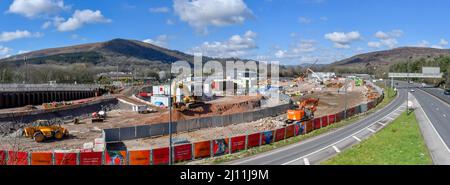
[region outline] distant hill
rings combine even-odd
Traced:
[[[181,60],[193,63],[193,56],[176,50],[171,50],[147,43],[135,40],[115,39],[110,41],[78,45],[66,47],[47,49],[35,51],[14,56],[0,60],[0,64],[8,63],[10,65],[22,65],[26,56],[28,64],[60,64],[85,63],[89,63],[98,66],[123,65],[143,65],[147,64],[158,65],[166,65]],[[213,58],[204,56],[204,61],[210,60]],[[226,59],[216,59],[221,61]]]
[[[450,50],[448,49],[423,48],[420,47],[403,47],[389,50],[373,52],[358,55],[336,62],[329,65],[330,66],[342,66],[346,67],[357,66],[364,66],[370,63],[372,65],[378,66],[383,65],[391,65],[400,62],[405,62],[411,57],[412,60],[415,60],[423,58],[426,59],[431,59],[443,55],[450,56]]]

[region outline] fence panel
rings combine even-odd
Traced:
[[[361,112],[365,112],[368,111],[368,107],[367,104],[361,104],[360,106],[360,110]]]
[[[135,139],[136,137],[136,127],[121,127],[123,128],[119,128],[120,132],[120,141],[127,140]]]
[[[312,120],[310,120],[306,122],[306,133],[309,133],[314,130],[314,121]]]
[[[163,148],[153,149],[152,152],[152,164],[154,165],[169,164],[169,148],[167,147]]]
[[[186,144],[182,145],[179,145],[174,147],[174,158],[175,162],[177,162],[188,161],[192,159],[192,145],[190,144]]]
[[[245,134],[244,136],[240,136],[232,137],[231,140],[231,152],[233,153],[238,151],[246,149],[245,148],[246,138]]]
[[[150,125],[151,129],[150,127],[150,134],[152,137],[155,136],[160,136],[164,134],[164,125],[166,125],[166,123],[159,123],[161,124],[156,124]]]
[[[177,124],[176,128],[177,132],[185,132],[189,131],[189,128],[186,122],[187,121],[182,120],[178,120],[177,123]]]
[[[225,138],[223,139],[217,139],[212,141],[213,143],[213,154],[214,156],[218,156],[226,154],[230,153],[229,152],[229,138]]]
[[[238,114],[233,114],[231,118],[232,119],[232,123],[235,124],[243,123],[244,121],[243,115],[245,114],[241,113],[236,113]]]
[[[150,163],[150,150],[141,150],[139,151],[129,151],[128,153],[129,165],[149,165]]]
[[[77,153],[54,153],[55,163],[55,165],[77,165]]]
[[[143,125],[141,126],[136,126],[136,138],[142,138],[151,137],[151,126],[149,125]]]
[[[52,165],[52,155],[54,155],[50,152],[34,152],[32,153],[31,154],[31,165]]]
[[[202,118],[199,118],[198,121],[200,124],[202,129],[207,128],[211,128],[212,126],[212,118],[210,117],[206,117]]]
[[[106,151],[105,154],[105,164],[108,165],[126,165],[127,163],[127,152],[125,151]]]
[[[295,125],[292,124],[292,125],[287,126],[286,129],[286,138],[289,138],[294,136],[295,129]]]
[[[283,126],[283,128],[280,128],[275,131],[275,142],[280,141],[285,139],[286,130]]]
[[[315,118],[313,122],[314,122],[314,130],[322,128],[321,127],[321,118]]]
[[[274,131],[264,131],[262,137],[262,142],[261,144],[263,145],[272,143],[273,139]]]
[[[248,135],[247,142],[247,148],[251,148],[256,147],[260,145],[261,134],[259,133],[256,133]]]
[[[210,157],[211,155],[211,142],[209,141],[202,141],[204,142],[200,142],[194,143],[194,154],[196,159],[201,158]]]
[[[109,142],[120,141],[120,129],[116,128],[111,128],[113,129],[104,129],[105,137],[105,142]]]
[[[28,165],[29,159],[28,161],[28,156],[29,156],[28,152],[22,152],[8,151],[8,160],[7,164],[10,165]]]
[[[328,120],[328,116],[323,116],[321,120],[322,122],[322,127],[327,127],[329,125]]]
[[[80,155],[80,160],[79,164],[82,165],[101,165],[103,160],[103,153],[101,152],[82,152],[78,155]]]
[[[223,121],[222,116],[213,116],[212,118],[211,116],[212,126],[212,127],[216,128],[217,127],[222,127],[223,125]]]
[[[328,116],[329,120],[328,118],[329,122],[330,125],[335,123],[337,121],[335,120],[336,116],[334,115],[330,115]]]
[[[297,122],[299,123],[295,123],[295,125],[294,130],[295,128],[294,135],[296,136],[300,135],[305,134],[306,130],[305,131],[306,122]]]
[[[6,165],[7,163],[6,155],[6,151],[4,151],[0,150],[0,165]]]
[[[232,122],[231,115],[224,115],[223,114],[222,119],[224,126],[227,126],[233,124]]]
[[[254,121],[253,118],[253,112],[244,112],[243,115],[243,121],[246,122],[250,122]]]

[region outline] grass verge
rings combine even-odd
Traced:
[[[343,152],[335,157],[323,162],[322,164],[329,165],[427,165],[432,164],[432,160],[427,149],[420,131],[418,123],[413,112],[408,116],[405,112],[385,128],[368,139],[350,149]]]
[[[368,115],[375,112],[389,104],[396,96],[393,89],[389,88],[384,91],[386,96],[380,104],[376,107],[364,113],[359,114],[331,125],[311,132],[307,134],[289,138],[285,140],[258,147],[253,148],[235,153],[227,155],[188,162],[179,163],[180,165],[189,164],[218,164],[247,157],[261,153],[273,150],[281,147],[300,142],[313,137],[329,132],[358,121],[364,118]],[[386,95],[389,94],[390,96]]]

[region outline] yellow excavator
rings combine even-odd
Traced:
[[[69,135],[69,131],[59,125],[51,125],[48,120],[38,120],[33,123],[32,126],[26,127],[25,126],[24,131],[25,137],[33,138],[32,139],[37,142],[42,142],[47,139],[56,138],[54,139],[60,140]]]
[[[174,102],[173,104],[176,109],[182,111],[187,111],[185,110],[196,108],[204,105],[205,103],[196,99],[196,97],[191,95],[192,94],[187,87],[187,86],[182,83],[178,83],[174,82],[172,84],[172,93],[173,93],[172,97]],[[183,99],[181,102],[177,102],[176,90],[177,88],[181,89],[183,93]]]

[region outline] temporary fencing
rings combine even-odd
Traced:
[[[174,162],[178,162],[187,161],[232,153],[284,140],[291,137],[306,134],[314,130],[319,129],[338,122],[344,119],[345,113],[340,111],[339,113],[328,115],[303,122],[297,122],[278,129],[253,133],[231,137],[178,145],[174,146],[171,155],[168,147],[147,150],[129,151],[78,152],[31,152],[9,151],[0,151],[0,165],[103,165],[152,165],[169,164],[169,155],[173,156]],[[259,119],[270,114],[270,109],[266,109],[260,113],[242,113],[234,115],[218,116],[180,122],[176,122],[172,128],[175,132],[188,129],[198,129],[223,125],[228,125],[232,123],[243,121],[247,122],[253,119]],[[161,123],[161,124],[122,128],[118,129],[108,129],[104,130],[104,136],[106,141],[113,141],[141,137],[148,135],[160,134],[163,135],[168,133],[168,123]],[[384,97],[383,93],[379,98],[370,102],[351,108],[347,110],[347,117],[353,116],[357,114],[365,112],[373,108],[382,101]],[[162,132],[156,132],[155,129],[160,129]],[[283,110],[283,107],[278,107],[279,111]]]

